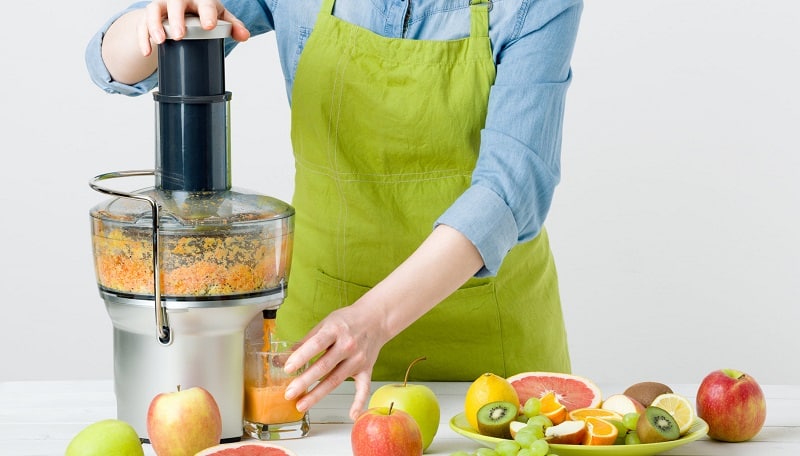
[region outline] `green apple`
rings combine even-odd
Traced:
[[[394,402],[394,408],[404,411],[413,417],[419,426],[422,436],[424,451],[430,445],[439,427],[440,411],[438,400],[432,390],[425,385],[413,384],[408,383],[409,373],[414,364],[427,358],[422,357],[412,361],[407,370],[402,384],[390,384],[384,385],[375,390],[369,401],[368,408],[381,407],[388,407]]]
[[[106,419],[89,425],[76,434],[69,444],[65,452],[65,456],[106,456],[110,455],[125,456],[143,456],[144,452],[138,435],[131,425],[124,421],[116,419]]]

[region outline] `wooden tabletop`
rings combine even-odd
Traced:
[[[61,456],[72,437],[88,424],[103,419],[116,417],[112,380],[94,381],[41,381],[0,383],[0,456]],[[716,442],[706,437],[662,454],[676,456],[767,456],[800,455],[800,385],[761,385],[767,397],[767,417],[765,427],[752,441],[735,444]],[[309,436],[303,439],[280,442],[301,456],[351,456],[350,439],[351,420],[346,416],[352,400],[353,385],[347,382],[310,411],[312,426]],[[447,455],[459,450],[474,451],[481,445],[454,432],[449,425],[450,418],[462,411],[464,395],[469,383],[436,382],[427,384],[437,395],[441,408],[441,423],[437,435],[425,455]],[[694,401],[697,384],[671,385],[676,392]],[[611,393],[625,390],[622,385],[599,385],[603,392]],[[155,455],[150,445],[144,445],[146,455]]]

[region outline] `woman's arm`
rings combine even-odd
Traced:
[[[287,360],[286,369],[292,371],[308,362],[315,356],[324,352],[305,372],[291,383],[286,397],[293,397],[310,387],[321,378],[320,383],[298,402],[298,409],[307,410],[349,377],[353,377],[356,387],[356,394],[350,412],[351,418],[355,419],[369,399],[371,373],[381,347],[461,286],[483,266],[483,262],[475,246],[459,232],[446,225],[439,225],[412,255],[389,275],[353,304],[333,312],[324,319],[304,338],[302,346]]]

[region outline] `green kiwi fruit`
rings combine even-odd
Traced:
[[[482,435],[507,439],[511,439],[510,430],[510,423],[516,419],[519,407],[515,404],[505,401],[496,401],[485,404],[478,410],[477,415],[478,430]]]
[[[646,407],[652,404],[653,400],[658,396],[665,393],[672,393],[673,391],[670,387],[662,383],[651,381],[647,381],[634,384],[627,388],[622,394],[634,399]]]
[[[661,408],[654,406],[648,406],[639,418],[636,431],[641,443],[652,443],[676,440],[680,437],[680,430],[678,425],[670,413]]]

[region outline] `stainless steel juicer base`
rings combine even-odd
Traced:
[[[142,439],[148,439],[146,422],[149,404],[157,394],[176,391],[178,384],[183,390],[197,385],[209,391],[218,403],[222,419],[222,440],[236,440],[242,438],[244,331],[249,322],[264,309],[279,307],[285,296],[285,288],[270,294],[242,299],[191,301],[167,301],[166,305],[173,338],[168,346],[160,342],[154,328],[154,305],[152,300],[124,297],[100,290],[113,324],[114,356],[114,376],[118,418],[131,424]]]

